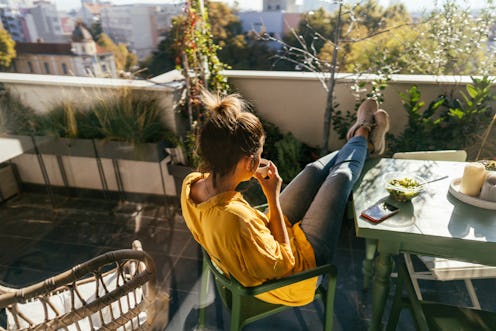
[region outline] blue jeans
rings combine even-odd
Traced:
[[[347,207],[347,202],[352,189],[362,170],[368,152],[367,148],[368,142],[364,137],[356,136],[351,139],[338,151],[331,153],[308,165],[289,183],[281,193],[280,201],[283,212],[292,223],[302,220],[301,227],[314,250],[317,266],[331,262],[337,243],[341,228],[343,217]]]

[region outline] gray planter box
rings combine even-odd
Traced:
[[[174,180],[174,184],[176,192],[176,197],[180,197],[182,185],[184,178],[189,174],[195,170],[192,167],[170,163],[167,164],[167,169],[170,175],[172,176]]]
[[[36,153],[36,147],[41,154],[65,156],[88,157],[92,158],[97,156],[101,158],[118,159],[151,162],[160,162],[168,155],[164,148],[173,147],[169,143],[164,142],[137,144],[132,144],[127,142],[85,139],[52,137],[44,136],[34,136],[35,147],[33,144],[33,138],[29,136],[24,136],[10,135],[9,138],[15,138],[20,141],[26,153]]]
[[[163,195],[172,190],[165,187],[169,181],[164,176],[168,153],[164,149],[171,146],[165,142],[141,144],[135,145],[124,142],[84,139],[78,139],[47,137],[34,137],[34,145],[33,138],[28,136],[10,136],[19,140],[24,147],[24,154],[16,158],[13,162],[17,165],[22,182],[37,184],[76,188]],[[38,150],[40,155],[36,155]]]
[[[19,189],[14,172],[13,167],[10,163],[5,165],[0,165],[0,201],[3,201],[12,197],[19,193]]]
[[[138,161],[151,162],[160,162],[168,155],[164,149],[172,146],[165,142],[138,144],[133,144],[125,142],[99,140],[95,141],[97,149],[98,155],[101,158],[117,159]]]

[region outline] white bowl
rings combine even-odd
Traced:
[[[413,198],[419,195],[423,190],[426,183],[425,180],[420,177],[410,173],[394,171],[396,172],[392,172],[386,173],[383,177],[384,184],[386,189],[389,193],[391,198],[397,201],[404,202],[409,201]]]

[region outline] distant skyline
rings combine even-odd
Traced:
[[[409,11],[421,11],[425,9],[432,9],[434,1],[432,0],[419,0],[413,1],[405,0],[401,1],[395,0],[378,0],[379,3],[384,6],[397,2],[404,3]],[[58,10],[63,10],[68,11],[72,9],[79,9],[81,5],[81,0],[54,0]],[[116,5],[130,4],[135,3],[146,3],[161,4],[175,2],[170,0],[111,0],[110,2]],[[261,10],[262,6],[262,0],[238,0],[240,8],[244,10]],[[486,4],[486,0],[469,0],[471,1],[457,0],[461,3],[467,3],[473,9],[483,8]],[[225,1],[231,5],[236,1],[232,0]],[[438,2],[442,3],[442,0]],[[301,0],[296,2],[301,2]]]

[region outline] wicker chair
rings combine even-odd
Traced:
[[[150,330],[155,316],[154,306],[156,293],[155,282],[155,266],[151,257],[141,249],[140,241],[134,241],[132,249],[117,250],[106,253],[74,267],[58,275],[24,288],[17,289],[5,287],[0,287],[0,322],[3,314],[4,324],[9,330]],[[1,323],[0,330],[4,330]]]

